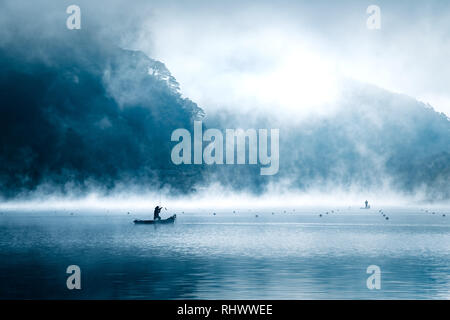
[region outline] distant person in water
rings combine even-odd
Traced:
[[[365,204],[365,208],[368,208],[368,201],[366,199]]]
[[[161,220],[161,216],[160,218],[159,214],[161,211],[162,207],[156,206],[154,210],[154,220]]]

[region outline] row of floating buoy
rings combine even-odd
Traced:
[[[384,213],[382,209],[381,208],[378,212],[386,219],[384,220],[389,220],[389,217]]]
[[[336,215],[339,211],[339,209],[335,210],[337,211],[331,210],[332,211],[327,211],[323,214],[327,215],[336,213]],[[322,212],[320,215],[319,213],[319,217],[323,217],[323,216]]]
[[[259,214],[255,214],[255,218],[258,218],[259,216]],[[216,212],[213,212],[212,215],[215,216],[217,215]],[[283,210],[283,213],[288,213],[287,210]],[[271,212],[271,215],[275,215],[275,212]],[[233,210],[233,214],[236,214],[236,212],[237,211]],[[250,209],[247,211],[251,212],[252,210]],[[295,212],[295,209],[293,209],[292,212]]]
[[[425,212],[428,213],[429,213],[433,215],[440,214],[435,211],[431,211],[422,209],[420,210]],[[442,217],[446,217],[446,214],[444,213],[442,213]]]

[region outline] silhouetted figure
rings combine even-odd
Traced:
[[[162,207],[156,206],[154,210],[154,220],[161,220],[161,216],[160,218],[159,214],[161,211]]]
[[[368,208],[368,201],[366,199],[365,204],[365,208]]]

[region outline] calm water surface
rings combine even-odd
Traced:
[[[450,299],[450,214],[444,210],[435,210],[436,214],[410,209],[383,209],[390,220],[386,220],[376,209],[367,210],[351,209],[291,209],[253,210],[221,211],[205,211],[178,213],[175,225],[133,225],[132,219],[145,217],[139,213],[79,212],[75,211],[43,212],[0,212],[0,298],[85,299],[391,299]],[[66,287],[66,267],[73,264],[80,266],[82,274],[82,289],[69,291]],[[366,286],[368,265],[378,265],[381,269],[382,290],[369,290]]]

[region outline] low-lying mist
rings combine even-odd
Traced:
[[[216,184],[187,195],[174,195],[164,190],[156,192],[130,189],[113,192],[108,195],[94,192],[86,195],[50,194],[41,194],[37,192],[22,198],[11,199],[0,203],[0,210],[7,211],[22,211],[43,212],[54,211],[87,212],[98,214],[150,213],[157,204],[163,207],[170,213],[199,213],[220,211],[226,214],[243,210],[284,210],[297,208],[299,213],[302,210],[316,210],[322,208],[334,208],[357,209],[363,206],[366,199],[373,208],[400,207],[406,208],[431,207],[450,208],[450,201],[429,201],[425,193],[418,192],[413,195],[395,192],[386,188],[363,192],[357,187],[351,189],[331,188],[324,188],[305,191],[294,191],[277,186],[262,194],[256,194],[243,191],[237,192],[231,189]]]

